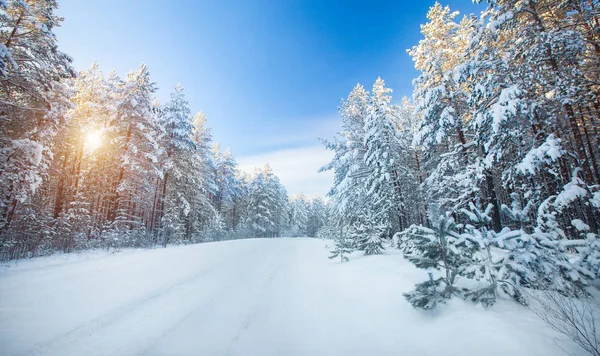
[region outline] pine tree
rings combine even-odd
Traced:
[[[146,199],[153,195],[149,188],[153,186],[147,181],[150,177],[148,173],[158,173],[157,167],[159,148],[159,136],[162,135],[161,128],[155,115],[153,94],[156,90],[156,85],[151,81],[149,71],[143,63],[137,71],[129,73],[126,79],[120,84],[116,120],[114,129],[118,138],[118,151],[117,156],[120,161],[117,176],[113,178],[113,184],[109,206],[108,220],[113,230],[130,229],[136,229],[143,225],[142,217],[138,213],[138,209],[147,204]]]
[[[6,230],[15,217],[20,203],[24,203],[42,183],[52,159],[52,151],[58,127],[63,123],[65,110],[68,106],[68,92],[63,83],[74,76],[74,72],[70,65],[72,59],[57,49],[57,41],[53,31],[60,23],[62,19],[55,15],[57,5],[55,0],[40,0],[32,1],[12,0],[4,2],[0,5],[0,21],[2,25],[0,32],[0,79],[2,89],[0,93],[0,119],[2,126],[0,137],[0,229]]]
[[[352,239],[349,238],[341,232],[335,237],[334,242],[334,247],[331,251],[330,250],[331,254],[328,259],[333,259],[339,257],[341,262],[348,262],[349,260],[348,255],[354,251]]]
[[[414,224],[426,224],[427,220],[426,204],[424,200],[423,187],[425,176],[422,147],[414,144],[414,138],[420,124],[420,120],[416,112],[416,108],[408,98],[404,97],[400,105],[396,106],[393,112],[392,120],[395,127],[394,148],[396,152],[394,160],[394,168],[393,175],[395,194],[394,210],[398,220],[397,229],[403,230]]]
[[[290,228],[289,235],[293,237],[301,237],[308,236],[308,228],[310,209],[310,203],[307,198],[304,194],[298,194],[290,196],[290,204],[289,217],[291,224]]]
[[[376,213],[377,221],[387,229],[391,228],[392,220],[396,220],[393,211],[394,206],[399,203],[399,197],[398,174],[395,166],[399,161],[397,156],[398,152],[395,146],[396,140],[396,129],[393,124],[392,117],[392,111],[389,105],[391,98],[388,94],[392,89],[386,88],[383,80],[379,77],[373,87],[369,111],[365,124],[364,146],[366,147],[365,158],[365,165],[370,173],[366,178],[366,185],[369,208]]]
[[[191,113],[181,85],[177,85],[171,96],[171,100],[164,106],[161,124],[164,128],[164,139],[165,154],[162,163],[162,187],[161,210],[164,214],[160,220],[163,231],[163,242],[164,246],[173,238],[191,240],[192,228],[189,221],[192,208],[192,200],[201,193],[201,182],[195,176],[188,174],[199,168],[196,162],[196,156],[197,146],[192,139],[193,129]]]
[[[348,233],[349,238],[354,241],[353,244],[359,250],[364,251],[364,255],[375,255],[382,254],[382,252],[385,248],[383,244],[386,237],[387,227],[379,220],[375,217],[373,211],[367,210],[359,215],[350,227]]]
[[[250,179],[248,190],[247,220],[249,225],[255,236],[262,237],[274,237],[280,234],[286,222],[285,216],[288,211],[288,199],[287,192],[280,182],[278,178],[273,172],[271,167],[267,164],[261,169],[257,168],[254,174]]]
[[[225,151],[221,153],[219,144],[215,144],[213,147],[214,156],[217,157],[216,162],[215,181],[217,188],[216,200],[215,204],[216,210],[220,213],[229,208],[235,198],[239,195],[240,183],[237,177],[238,166],[236,161],[229,148]]]
[[[320,196],[316,195],[310,200],[310,207],[308,216],[307,229],[307,236],[312,237],[316,237],[318,232],[322,227],[326,225],[328,217],[327,216],[327,209],[326,204]]]
[[[403,239],[411,241],[411,251],[405,251],[405,257],[419,268],[441,270],[442,274],[436,279],[431,272],[427,281],[417,284],[414,291],[404,294],[406,298],[413,306],[425,309],[432,309],[438,304],[444,302],[458,292],[455,282],[465,264],[466,259],[461,249],[457,248],[457,244],[460,240],[459,233],[456,229],[456,224],[452,218],[441,216],[436,222],[432,222],[432,229],[421,226],[414,226],[403,233]]]
[[[470,260],[461,271],[460,273],[468,278],[473,279],[481,283],[475,290],[470,290],[465,293],[465,297],[477,302],[481,302],[486,307],[494,304],[497,298],[497,290],[499,283],[497,273],[499,266],[496,260],[493,258],[491,249],[495,244],[494,236],[488,229],[492,221],[491,215],[493,207],[490,203],[484,211],[471,203],[468,210],[463,208],[462,211],[469,219],[469,223],[465,227],[465,233],[461,234],[461,240],[459,243],[463,249],[465,254],[470,256]]]
[[[77,248],[86,247],[85,244],[88,239],[88,235],[90,227],[91,219],[89,208],[89,204],[85,201],[85,197],[79,192],[70,203],[68,208],[59,217],[57,225],[57,236],[62,240],[61,244],[64,252],[70,252]]]
[[[217,158],[216,153],[212,150],[213,142],[211,131],[206,116],[203,112],[197,112],[193,119],[193,130],[192,137],[197,149],[194,158],[194,178],[197,182],[193,188],[201,191],[193,196],[192,208],[188,221],[192,228],[198,233],[200,233],[209,226],[216,217],[218,206],[216,203],[216,198],[218,193],[217,172]]]
[[[476,153],[472,144],[469,140],[471,136],[465,123],[468,118],[467,98],[463,89],[454,76],[454,70],[468,59],[466,50],[472,19],[466,18],[458,24],[453,19],[459,14],[437,3],[429,11],[427,16],[430,21],[421,28],[424,38],[409,53],[415,62],[415,68],[422,73],[415,81],[415,89],[414,94],[416,109],[421,117],[419,129],[414,138],[416,144],[421,146],[427,154],[425,164],[430,173],[424,181],[428,200],[434,204],[434,216],[449,211],[455,213],[472,201],[480,187],[482,178],[474,165],[476,161]]]
[[[339,224],[351,224],[366,201],[365,180],[369,173],[364,162],[365,150],[364,143],[365,131],[364,133],[365,121],[368,113],[369,93],[358,83],[349,95],[347,100],[343,101],[339,111],[342,121],[342,129],[337,137],[332,141],[323,140],[324,147],[335,152],[333,160],[328,164],[322,167],[320,171],[334,170],[334,185],[328,194],[332,199],[332,203],[339,215],[345,217]]]

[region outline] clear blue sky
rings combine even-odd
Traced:
[[[331,176],[316,176],[316,167],[327,161],[328,156],[318,149],[317,136],[332,136],[337,127],[336,110],[340,101],[358,81],[369,88],[379,75],[394,91],[394,100],[411,95],[411,81],[417,75],[406,49],[418,43],[421,37],[419,25],[425,22],[427,10],[435,2],[427,0],[396,1],[261,0],[175,0],[169,1],[143,0],[59,0],[58,14],[66,19],[57,31],[60,49],[72,56],[76,70],[87,68],[95,59],[106,73],[113,69],[122,76],[145,62],[159,87],[158,99],[166,100],[171,89],[179,82],[184,86],[192,111],[203,110],[207,114],[215,139],[231,149],[245,167],[269,160],[291,192],[324,193],[331,182]],[[439,1],[464,14],[482,9],[483,5],[474,5],[468,0]],[[292,164],[296,159],[304,163]]]

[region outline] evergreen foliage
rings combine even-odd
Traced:
[[[200,112],[193,116],[181,85],[177,85],[166,103],[159,103],[155,96],[157,89],[145,64],[122,79],[113,72],[106,77],[97,63],[77,74],[70,66],[71,58],[58,50],[54,29],[63,20],[55,14],[57,3],[53,0],[0,0],[0,83],[0,236],[0,260],[37,256],[60,250],[67,252],[89,248],[150,247],[175,243],[189,243],[236,238],[280,236],[292,226],[301,226],[302,235],[314,236],[326,223],[326,203],[318,197],[306,201],[307,211],[291,218],[287,191],[269,166],[248,175],[242,172],[229,149],[222,151],[219,145],[214,143],[206,115]]]
[[[379,253],[386,244],[402,249],[406,257],[419,268],[437,270],[405,297],[415,306],[429,310],[455,294],[488,307],[504,296],[527,305],[526,289],[549,290],[571,297],[585,295],[587,286],[599,279],[598,234],[600,230],[600,141],[598,115],[600,52],[595,31],[597,7],[593,2],[543,0],[539,1],[491,0],[479,18],[473,15],[458,19],[458,13],[437,3],[427,13],[428,22],[421,26],[422,40],[408,51],[420,75],[413,81],[413,100],[404,99],[395,106],[381,77],[376,80],[371,93],[358,84],[340,106],[341,130],[333,139],[322,142],[335,156],[322,170],[334,170],[334,183],[330,193],[331,217],[323,235],[332,237],[336,228],[347,226],[354,246],[369,253]]]

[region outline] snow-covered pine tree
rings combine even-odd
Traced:
[[[470,139],[472,135],[468,130],[469,111],[466,94],[463,86],[455,80],[454,70],[468,60],[466,49],[473,19],[465,17],[459,24],[453,20],[459,14],[437,3],[429,10],[427,15],[429,22],[420,28],[424,37],[417,46],[408,51],[415,63],[415,68],[422,72],[415,82],[414,98],[417,112],[421,119],[419,129],[415,136],[415,145],[420,145],[426,154],[424,164],[429,174],[424,181],[425,191],[433,217],[449,211],[455,214],[462,208],[467,206],[468,202],[473,201],[480,190],[482,177],[476,166],[476,151]]]
[[[391,230],[392,226],[397,227],[401,226],[394,208],[400,203],[401,189],[399,185],[396,165],[399,161],[396,143],[396,128],[392,120],[392,110],[389,105],[391,101],[391,89],[386,88],[383,80],[378,78],[373,87],[369,108],[369,112],[365,121],[365,136],[363,141],[365,149],[365,166],[370,173],[365,178],[367,193],[368,205],[379,225],[385,226],[386,230]],[[390,234],[386,231],[384,237]]]
[[[572,174],[573,179],[565,185],[560,193],[549,197],[538,207],[537,216],[537,224],[532,235],[545,249],[546,254],[555,268],[552,274],[554,280],[540,279],[547,283],[547,288],[558,291],[565,295],[580,295],[589,282],[597,279],[599,270],[594,258],[597,253],[597,235],[589,230],[589,226],[579,219],[572,220],[569,228],[574,229],[577,233],[565,231],[559,222],[559,217],[577,205],[590,206],[594,207],[600,205],[596,200],[597,193],[592,193],[591,189],[599,189],[587,185],[579,176],[581,169],[577,168]],[[582,239],[581,230],[588,230]],[[575,259],[572,255],[572,251],[578,252]],[[572,236],[569,239],[567,233]]]
[[[289,196],[287,191],[285,187],[281,182],[278,176],[274,175],[273,179],[270,180],[271,185],[272,189],[275,193],[275,202],[273,207],[274,213],[273,217],[274,225],[274,229],[271,237],[277,237],[282,236],[283,231],[288,228],[290,222],[288,217],[289,205]]]
[[[387,236],[388,227],[378,218],[372,210],[366,210],[359,214],[350,227],[348,233],[348,237],[353,241],[353,245],[359,250],[364,251],[364,255],[378,255],[382,253],[385,248],[384,246],[384,242]]]
[[[165,106],[162,111],[161,123],[165,133],[162,145],[165,149],[165,154],[162,163],[162,195],[160,211],[165,211],[161,221],[161,228],[163,232],[163,243],[165,247],[168,241],[175,239],[190,241],[193,230],[190,214],[192,209],[192,200],[201,194],[202,185],[196,174],[190,174],[199,168],[196,157],[197,147],[192,138],[193,130],[192,118],[188,103],[184,95],[182,85],[177,85],[171,95],[171,99]]]
[[[600,54],[590,43],[589,16],[593,11],[588,3],[568,1],[561,3],[553,0],[533,1],[507,1],[490,1],[491,6],[484,14],[478,29],[471,38],[470,50],[474,60],[462,69],[462,81],[473,83],[472,104],[485,152],[487,165],[503,168],[501,179],[507,188],[520,194],[520,199],[531,201],[537,206],[550,196],[558,194],[563,186],[573,178],[570,174],[578,167],[582,169],[579,177],[591,185],[598,182],[599,147],[597,129],[598,106],[590,103],[598,101],[598,92],[590,82],[598,73],[590,75],[589,64],[600,63]],[[578,215],[597,232],[598,213],[582,207],[575,207],[557,222],[567,231],[574,234],[567,215]],[[517,12],[527,16],[516,16]]]
[[[222,214],[225,210],[229,209],[234,199],[238,196],[240,183],[237,177],[238,166],[234,157],[229,148],[222,152],[221,153],[220,144],[215,144],[213,147],[213,152],[216,159],[215,181],[217,188],[217,192],[215,202],[215,207],[218,213]]]
[[[59,244],[64,252],[70,252],[77,248],[83,249],[87,247],[85,243],[87,242],[90,230],[91,216],[90,217],[89,204],[81,192],[78,192],[69,205],[69,207],[62,212],[57,220],[56,235],[61,240]]]
[[[423,225],[427,223],[427,211],[422,188],[426,174],[423,165],[423,157],[422,146],[414,144],[414,137],[420,124],[420,120],[418,116],[414,105],[408,98],[404,97],[399,105],[395,106],[392,119],[396,129],[394,144],[396,151],[396,155],[394,165],[395,184],[400,193],[394,207],[399,220],[399,226],[402,231],[413,224],[418,224]]]
[[[326,210],[325,214],[326,218],[322,227],[316,232],[316,237],[322,239],[328,239],[332,240],[339,236],[339,232],[343,227],[338,225],[337,221],[341,218],[336,214],[336,210],[329,201],[326,206]]]
[[[497,260],[492,254],[492,247],[495,246],[494,235],[489,231],[492,221],[491,214],[494,208],[490,203],[485,210],[481,209],[470,203],[468,209],[462,209],[462,213],[468,217],[469,222],[465,227],[465,232],[460,235],[461,239],[458,244],[464,252],[470,259],[460,271],[461,275],[479,282],[477,286],[465,292],[465,298],[469,298],[473,301],[482,303],[485,307],[493,305],[497,297],[497,290],[499,283],[497,273],[499,266],[496,264]]]
[[[257,168],[249,184],[248,208],[247,219],[256,237],[274,237],[279,235],[286,221],[285,215],[287,214],[288,204],[288,200],[287,193],[277,177],[273,172],[271,167],[267,164],[261,169]]]
[[[325,201],[319,196],[315,194],[310,200],[310,205],[308,217],[307,228],[307,236],[312,237],[316,237],[318,232],[327,222],[327,209]]]
[[[292,237],[303,237],[308,235],[308,227],[310,208],[310,203],[308,199],[304,194],[301,193],[290,196],[290,207],[289,214],[290,226],[289,235]]]
[[[120,85],[119,101],[117,107],[117,115],[114,126],[117,137],[118,150],[115,155],[119,160],[119,170],[114,178],[109,206],[108,219],[111,229],[116,231],[125,229],[130,230],[142,227],[144,223],[144,218],[140,212],[143,207],[151,205],[152,189],[153,185],[149,182],[153,174],[158,174],[157,164],[159,151],[159,137],[162,133],[160,125],[155,114],[153,94],[156,90],[156,84],[151,81],[149,71],[143,63],[137,71],[129,73],[124,81]]]
[[[353,240],[343,233],[343,228],[340,228],[340,231],[336,235],[334,239],[334,246],[332,250],[331,248],[329,259],[333,259],[339,257],[341,262],[345,262],[349,261],[348,255],[354,251]]]
[[[455,282],[465,264],[468,260],[461,249],[456,246],[461,238],[453,219],[442,215],[437,221],[431,223],[432,229],[421,226],[413,226],[404,233],[404,238],[410,240],[411,248],[409,252],[405,253],[405,257],[419,268],[441,270],[441,275],[435,277],[431,272],[427,281],[417,284],[415,290],[404,294],[407,300],[415,307],[426,309],[435,308],[437,304],[444,302],[458,292]]]
[[[503,292],[521,304],[525,304],[529,302],[524,288],[543,290],[554,290],[566,295],[580,295],[579,287],[563,277],[561,270],[571,264],[565,259],[566,255],[557,250],[547,235],[530,227],[531,221],[531,204],[527,204],[524,208],[518,199],[518,195],[514,193],[512,207],[503,206],[503,215],[508,220],[510,225],[518,225],[518,229],[511,229],[506,227],[499,233],[492,232],[495,246],[501,250],[495,255],[496,278]]]
[[[40,185],[45,177],[52,158],[52,151],[56,134],[64,120],[64,115],[68,105],[69,92],[63,83],[74,76],[70,57],[58,50],[54,29],[60,25],[61,19],[55,13],[58,4],[53,0],[39,0],[31,1],[11,0],[4,1],[0,7],[0,22],[2,26],[0,33],[0,82],[2,83],[0,93],[0,119],[2,126],[0,133],[0,223],[0,236],[6,233],[13,219],[17,217],[18,207],[28,199]]]
[[[203,192],[195,197],[190,218],[193,222],[194,230],[200,231],[207,227],[215,217],[216,198],[218,193],[217,174],[217,158],[216,154],[213,150],[213,140],[211,130],[208,124],[206,115],[201,111],[196,113],[193,119],[193,140],[197,148],[195,158],[195,167],[196,177],[200,182],[198,187]]]
[[[331,198],[331,204],[335,208],[337,216],[344,217],[336,223],[350,225],[356,218],[366,202],[365,180],[369,172],[364,162],[365,151],[364,140],[365,134],[364,130],[366,118],[368,114],[369,94],[361,85],[357,84],[346,100],[342,101],[339,111],[342,121],[342,129],[332,141],[322,140],[326,148],[334,152],[334,157],[331,162],[321,168],[320,171],[334,170],[334,185],[328,194]]]

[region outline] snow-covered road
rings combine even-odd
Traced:
[[[345,264],[327,259],[326,242],[310,239],[252,239],[150,250],[126,251],[114,254],[96,253],[35,259],[4,267],[0,273],[0,355],[7,355],[309,355],[513,355],[563,355],[551,340],[557,337],[525,309],[510,302],[502,301],[488,311],[456,299],[431,314],[415,310],[401,296],[423,277],[424,272],[415,269],[394,252],[372,257],[357,256]]]

